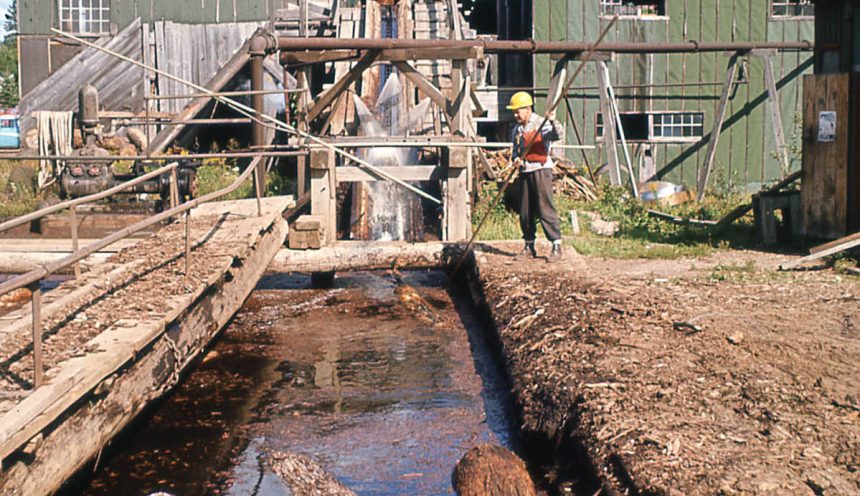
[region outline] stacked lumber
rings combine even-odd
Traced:
[[[562,157],[553,156],[554,166],[554,181],[558,192],[573,198],[585,201],[592,201],[597,199],[597,187],[589,178],[587,173],[573,163]],[[485,153],[488,164],[500,179],[506,177],[512,166],[510,149],[502,149]]]

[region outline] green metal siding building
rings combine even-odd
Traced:
[[[694,40],[699,42],[784,41],[814,40],[814,19],[807,0],[687,0],[622,2],[618,0],[533,0],[534,37],[539,40],[562,40],[592,42],[610,21],[612,12],[623,13],[605,39],[609,42],[670,42]],[[657,178],[694,186],[707,149],[707,142],[726,75],[728,56],[722,53],[618,55],[609,65],[611,82],[615,87],[620,112],[655,113],[661,112],[703,114],[695,120],[704,122],[701,139],[684,138],[671,143],[656,136],[662,130],[651,128],[647,139],[629,145],[632,158],[648,144],[656,162]],[[781,177],[785,174],[777,157],[761,57],[745,56],[731,92],[710,184],[711,188],[720,190],[757,184]],[[785,52],[774,56],[773,63],[786,141],[790,151],[792,169],[799,169],[799,119],[802,109],[802,75],[812,71],[813,52]],[[582,129],[584,143],[596,142],[598,106],[596,63],[588,63],[569,94],[572,115]],[[535,87],[547,87],[554,63],[548,56],[537,56],[533,66]],[[593,158],[600,163],[607,161],[599,146]],[[570,120],[562,105],[557,112],[562,121]],[[567,143],[577,143],[569,125]],[[573,160],[581,159],[578,154],[568,153]]]

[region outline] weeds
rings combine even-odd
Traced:
[[[584,202],[557,194],[554,200],[561,222],[562,232],[567,242],[583,254],[616,258],[673,258],[704,256],[716,249],[735,248],[749,246],[755,243],[754,231],[751,223],[739,222],[727,228],[718,235],[703,227],[675,224],[650,216],[647,207],[642,202],[631,198],[622,188],[606,188],[600,198],[593,202]],[[482,240],[521,238],[518,216],[512,205],[511,194],[507,202],[500,202],[491,212],[479,235]],[[700,204],[687,204],[661,209],[679,217],[712,220],[719,219],[740,203],[749,200],[738,195],[729,195],[724,197],[711,198]],[[571,209],[581,213],[592,212],[604,220],[618,223],[618,230],[615,236],[609,237],[598,236],[590,231],[590,221],[586,215],[578,215],[582,232],[574,237],[569,217]],[[477,228],[477,224],[497,190],[496,184],[485,184],[473,218],[473,229]],[[539,229],[538,236],[543,236]]]

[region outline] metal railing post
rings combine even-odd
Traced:
[[[41,304],[41,298],[40,281],[37,281],[30,285],[32,299],[32,329],[34,362],[34,388],[39,388],[43,381],[42,344]]]
[[[171,170],[170,183],[170,209],[175,208],[179,203],[178,182],[178,178],[177,173],[175,168]]]
[[[190,274],[190,258],[191,254],[190,241],[190,210],[186,210],[185,215],[185,273],[186,279]]]
[[[76,206],[72,204],[69,211],[70,215],[70,230],[72,245],[72,253],[77,252],[79,248],[77,220],[76,215]],[[80,261],[76,261],[73,266],[75,279],[80,279],[81,275],[81,268]]]
[[[254,167],[254,188],[256,200],[257,216],[262,216],[261,205],[261,183],[259,179],[260,169],[259,167]]]

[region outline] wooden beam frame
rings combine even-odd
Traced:
[[[403,75],[434,102],[442,111],[445,115],[450,121],[450,112],[451,103],[445,95],[439,89],[414,67],[406,61],[398,61],[393,63]]]
[[[322,112],[326,108],[346,89],[359,78],[364,71],[371,66],[378,56],[380,51],[378,50],[369,50],[345,76],[339,80],[330,88],[321,95],[317,101],[308,112],[307,119],[308,123],[313,122]]]
[[[729,60],[726,73],[726,77],[715,116],[714,123],[709,139],[707,152],[705,162],[699,172],[697,187],[697,203],[703,200],[710,174],[713,168],[716,154],[717,146],[724,122],[729,96],[736,77],[739,53],[734,53]]]
[[[419,181],[442,180],[446,179],[446,172],[442,167],[433,165],[403,165],[405,166],[385,167],[385,171],[398,178],[405,181]],[[383,180],[387,180],[366,169],[354,166],[340,166],[335,168],[336,181],[339,183],[350,182],[367,182]]]
[[[764,64],[764,72],[765,84],[768,91],[768,105],[770,112],[777,149],[777,153],[782,164],[784,171],[788,171],[790,164],[784,133],[778,94],[776,86],[772,60],[777,50],[753,50],[750,54],[761,58]]]

